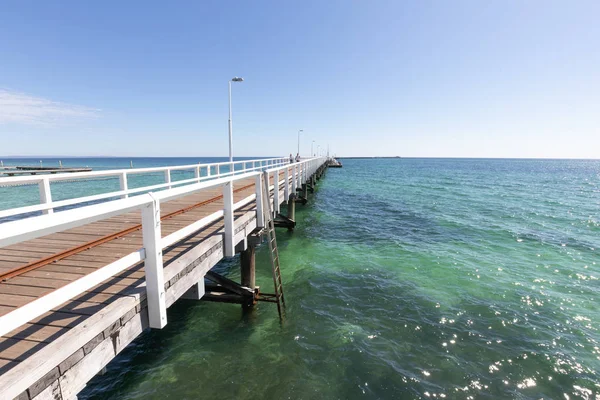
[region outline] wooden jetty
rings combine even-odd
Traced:
[[[309,193],[326,169],[327,158],[314,158],[291,164],[287,158],[273,159],[171,167],[87,172],[46,176],[0,178],[0,185],[38,184],[40,188],[40,204],[3,211],[3,216],[13,216],[38,210],[42,215],[0,224],[0,399],[74,399],[87,383],[133,340],[147,328],[162,329],[167,323],[166,309],[180,298],[238,303],[248,308],[260,300],[275,302],[279,309],[284,298],[274,225],[294,229],[295,202],[305,203]],[[72,206],[94,200],[122,197],[117,200],[55,212],[65,201],[52,201],[50,182],[65,180],[103,178],[119,179],[121,191],[68,200]],[[267,237],[274,279],[274,294],[263,293],[254,285],[255,248],[262,240],[263,235]],[[210,270],[219,260],[241,253],[241,283],[234,282]],[[128,189],[128,175],[155,172],[165,173],[165,183],[142,188]],[[194,178],[171,182],[171,172],[177,170],[194,171]],[[287,217],[280,213],[283,204],[287,204]]]
[[[51,174],[64,173],[87,172],[92,171],[92,169],[87,167],[64,168],[63,166],[57,168],[51,167],[23,166],[17,166],[13,167],[0,167],[0,176],[5,176],[28,175]]]

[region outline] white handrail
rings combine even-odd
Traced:
[[[78,173],[66,173],[53,175],[37,176],[0,178],[0,186],[12,186],[26,184],[40,184],[40,204],[20,207],[0,211],[0,218],[3,218],[40,211],[46,214],[54,212],[56,208],[94,201],[104,200],[116,197],[126,198],[131,195],[158,189],[169,188],[221,177],[232,176],[236,174],[263,169],[269,164],[279,166],[289,164],[289,158],[275,158],[273,159],[245,160],[240,161],[178,166],[157,167],[84,172]],[[50,183],[56,181],[72,181],[92,179],[98,178],[118,178],[121,190],[112,192],[57,201],[52,200]],[[165,175],[165,183],[130,189],[128,187],[128,175],[137,175],[162,171]],[[171,181],[171,171],[180,171],[183,170],[194,170],[194,178],[176,181]],[[220,165],[232,166],[228,172],[221,172]],[[201,176],[201,170],[205,170],[207,175]],[[241,165],[241,169],[236,170],[234,165]],[[215,167],[216,175],[210,172]],[[252,167],[248,168],[248,162]]]
[[[156,193],[149,193],[135,197],[116,200],[101,204],[87,206],[54,214],[44,215],[0,224],[0,247],[6,246],[76,227],[113,216],[119,215],[138,209],[142,209],[142,228],[143,248],[138,250],[71,283],[10,312],[0,317],[0,337],[79,295],[121,271],[130,267],[141,261],[145,261],[146,287],[150,327],[163,328],[167,322],[164,289],[164,274],[162,264],[162,249],[203,228],[221,217],[225,217],[224,236],[224,256],[231,256],[235,253],[233,213],[256,198],[257,206],[256,210],[257,226],[264,226],[261,203],[269,199],[264,199],[260,188],[261,172],[248,172],[243,174],[214,179]],[[160,203],[217,186],[224,187],[224,208],[163,238],[160,232]],[[262,173],[273,174],[277,177],[273,186],[274,203],[279,203],[281,195],[278,179],[280,171],[284,170],[286,178],[284,182],[284,198],[288,201],[290,189],[295,190],[327,160],[324,158],[315,158],[271,168]],[[258,184],[255,193],[234,204],[231,189],[234,182],[254,177]]]
[[[94,171],[55,174],[49,175],[39,175],[20,177],[0,177],[0,186],[18,185],[27,184],[35,184],[46,178],[50,181],[74,180],[79,179],[87,179],[105,177],[115,177],[123,173],[130,174],[141,174],[155,172],[163,172],[168,169],[172,170],[191,170],[198,167],[202,168],[226,165],[235,165],[253,162],[267,162],[272,161],[285,162],[289,163],[289,158],[285,157],[278,158],[234,161],[234,162],[203,163],[173,166],[138,168],[121,169]]]

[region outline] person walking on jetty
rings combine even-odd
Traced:
[[[290,165],[292,163],[294,163],[294,158],[291,152],[289,157],[289,161]]]
[[[298,152],[295,159],[297,161],[295,162],[300,162],[300,156]]]

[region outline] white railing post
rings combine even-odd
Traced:
[[[161,329],[167,324],[167,320],[164,283],[164,276],[162,252],[161,237],[160,206],[158,199],[142,207],[142,225],[143,243],[145,254],[144,267],[145,271],[149,324],[151,328]]]
[[[262,229],[265,225],[263,210],[263,204],[262,177],[262,173],[256,176],[255,186],[256,200],[256,213],[257,227]]]
[[[295,197],[296,194],[297,188],[297,180],[296,167],[294,164],[292,167],[292,193]]]
[[[235,255],[234,236],[234,226],[233,193],[233,182],[229,180],[223,187],[224,213],[224,255],[227,257],[232,257]]]
[[[52,199],[50,187],[50,183],[48,179],[49,178],[42,178],[42,179],[39,183],[40,203],[43,204],[51,203]],[[50,208],[49,209],[43,210],[42,213],[45,214],[52,214],[54,209]]]
[[[216,174],[218,178],[220,175],[220,165],[217,164],[216,167]]]
[[[128,189],[127,173],[126,172],[122,172],[119,177],[120,189],[122,191],[127,191]],[[122,198],[128,198],[128,194],[126,193],[125,193],[120,196]]]
[[[211,176],[211,167],[209,164],[206,168],[206,176],[209,177]]]
[[[200,177],[200,165],[199,165],[195,168],[194,173],[195,180],[196,179],[199,183]]]
[[[289,167],[287,166],[285,166],[284,179],[285,179],[284,190],[284,199],[286,202],[289,201],[289,185],[290,187],[289,180]]]
[[[279,212],[280,214],[280,198],[279,177],[279,171],[275,170],[273,173],[274,180],[273,178],[274,185],[273,198],[273,215],[275,218]]]
[[[171,184],[171,171],[170,169],[166,169],[164,173],[165,175],[165,183]],[[170,189],[173,187],[170,185],[168,185],[168,189]]]

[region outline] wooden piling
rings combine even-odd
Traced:
[[[255,281],[255,247],[253,244],[249,244],[246,250],[241,251],[240,256],[241,280],[241,285],[249,288],[253,290],[256,288]],[[255,305],[252,303],[248,304],[244,304],[241,306],[245,309],[251,308]]]
[[[289,200],[287,203],[287,217],[292,220],[295,221],[295,195],[291,195]]]

